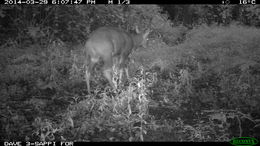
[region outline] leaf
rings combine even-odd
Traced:
[[[26,29],[28,30],[28,34],[32,37],[37,38],[37,35],[40,30],[40,27],[34,27],[30,26]]]

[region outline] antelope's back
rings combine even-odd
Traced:
[[[117,28],[111,27],[102,27],[98,29],[91,34],[86,44],[88,49],[96,49],[94,50],[101,53],[103,52],[112,51],[115,55],[120,53],[125,52],[131,51],[131,49],[133,46],[133,40],[130,34],[124,31]]]

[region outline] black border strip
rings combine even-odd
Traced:
[[[48,4],[61,5],[77,5],[82,4],[80,5],[103,4],[111,4],[115,5],[122,4],[120,5],[135,4],[223,4],[221,5],[232,4],[251,5],[253,4],[251,3],[260,3],[256,0],[0,0],[0,4],[19,5],[28,5],[39,4],[44,5]]]

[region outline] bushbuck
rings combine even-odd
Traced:
[[[122,30],[118,28],[110,27],[103,27],[99,28],[90,34],[89,38],[85,44],[85,50],[87,54],[86,62],[88,65],[85,75],[87,85],[88,93],[90,93],[90,79],[91,73],[95,64],[101,59],[104,63],[102,67],[104,77],[108,80],[109,84],[114,88],[116,88],[112,81],[112,68],[114,64],[119,65],[120,72],[119,81],[120,82],[123,74],[123,70],[125,70],[127,78],[129,78],[128,70],[127,66],[129,61],[129,56],[132,51],[138,47],[143,46],[145,49],[147,46],[148,35],[150,32],[149,28],[148,30],[141,34],[136,25],[136,34],[132,34]]]

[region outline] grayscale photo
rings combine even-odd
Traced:
[[[227,0],[221,4],[128,4],[120,5],[116,4],[44,5],[39,4],[35,5],[24,4],[10,5],[0,4],[0,140],[6,146],[19,146],[21,141],[28,145],[48,144],[56,144],[68,146],[77,144],[73,142],[222,142],[235,146],[244,145],[257,145],[260,139],[260,5],[255,4],[254,0],[245,4],[242,0],[237,4],[229,4]]]

